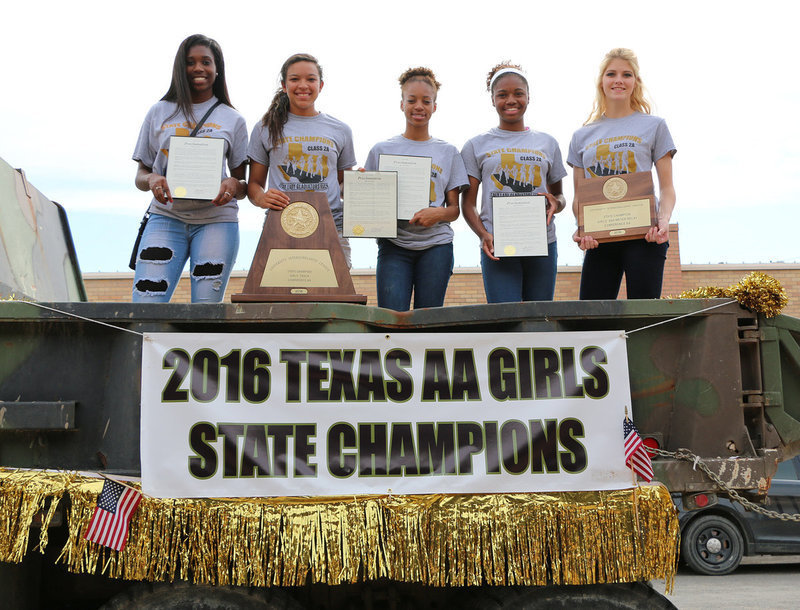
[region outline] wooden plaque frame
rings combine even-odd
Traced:
[[[366,304],[368,296],[356,294],[332,215],[325,195],[320,192],[287,193],[292,203],[282,211],[272,210],[268,212],[252,264],[241,293],[231,295],[231,302],[338,302]]]
[[[652,226],[656,225],[655,199],[653,181],[651,172],[637,172],[592,178],[579,178],[576,185],[576,192],[578,203],[578,233],[580,237],[588,235],[602,243],[643,238]],[[614,210],[626,207],[619,205],[637,203],[646,200],[649,207],[649,221],[645,223],[628,224],[624,214],[620,214],[620,225],[615,227],[612,219],[608,219],[609,228],[605,230],[585,230],[587,209],[597,206],[605,206],[611,216]],[[601,208],[590,211],[599,212]]]

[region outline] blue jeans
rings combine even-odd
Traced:
[[[133,302],[165,303],[169,301],[177,285],[186,262],[190,259],[191,303],[218,303],[222,301],[239,246],[238,222],[230,222],[199,224],[188,224],[173,218],[157,214],[151,214],[142,237],[138,253],[132,294]]]
[[[411,250],[398,246],[386,239],[379,239],[376,278],[378,306],[399,311],[409,311],[413,288],[414,298],[414,309],[429,307],[439,307],[443,305],[449,279],[452,273],[454,262],[453,247],[452,243],[436,245],[424,250]]]
[[[626,280],[627,299],[656,299],[661,297],[663,273],[669,243],[659,244],[648,242],[644,239],[602,243],[597,248],[586,251],[582,269],[580,287],[580,300],[616,299],[624,272]]]
[[[529,301],[553,301],[557,270],[557,245],[555,241],[548,244],[548,256],[504,257],[498,261],[492,260],[481,250],[481,263],[484,286],[487,302],[494,303]]]

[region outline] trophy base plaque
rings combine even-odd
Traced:
[[[366,304],[368,296],[356,294],[325,194],[317,192],[288,193],[291,203],[281,211],[271,210],[267,215],[257,249],[242,292],[231,296],[231,302],[337,302]]]
[[[653,184],[651,172],[638,172],[604,177],[579,179],[576,186],[579,212],[578,225],[579,236],[592,236],[600,243],[643,238],[651,228],[656,225],[655,201]]]

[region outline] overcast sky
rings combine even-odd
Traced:
[[[290,54],[303,51],[317,55],[323,67],[325,84],[316,108],[348,123],[353,129],[358,163],[363,164],[372,145],[404,130],[397,76],[409,66],[429,65],[443,84],[430,132],[460,148],[466,140],[498,123],[483,82],[490,67],[507,58],[523,65],[530,77],[532,100],[526,115],[527,125],[557,137],[565,160],[570,138],[590,111],[599,62],[609,48],[626,45],[638,53],[642,75],[657,114],[666,118],[677,147],[674,168],[677,203],[672,222],[679,222],[683,263],[798,262],[800,254],[796,236],[800,189],[798,43],[797,22],[790,2],[721,2],[619,3],[598,1],[489,3],[485,2],[394,3],[366,2],[162,2],[20,2],[4,7],[0,31],[6,78],[0,101],[4,128],[0,137],[0,155],[10,166],[23,168],[34,186],[67,209],[82,271],[126,271],[131,245],[149,197],[134,187],[133,148],[146,110],[167,91],[176,47],[187,35],[200,32],[219,40],[225,56],[231,99],[251,127],[260,119],[277,86],[280,65]],[[263,213],[244,200],[240,204],[241,247],[236,269],[249,268],[262,223]],[[560,264],[580,264],[582,254],[570,239],[575,221],[568,210],[557,217]],[[461,218],[456,223],[456,266],[478,266],[478,241]],[[354,240],[354,268],[374,267],[376,252],[373,240]],[[572,199],[572,179],[566,179],[564,193]]]

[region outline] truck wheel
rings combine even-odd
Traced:
[[[727,518],[715,515],[705,515],[697,518],[689,524],[682,536],[682,557],[689,567],[695,572],[706,575],[722,575],[729,574],[737,568],[743,556],[744,545],[742,536],[737,526]]]
[[[538,609],[547,610],[584,608],[601,609],[618,609],[639,610],[644,607],[650,610],[678,610],[671,602],[648,584],[642,582],[588,585],[524,587],[491,587],[471,588],[460,606],[466,610],[486,610],[509,609],[519,610]]]
[[[230,610],[295,610],[303,607],[281,590],[268,588],[260,589],[251,589],[244,587],[219,587],[181,583],[147,583],[137,584],[115,596],[100,608],[103,610]]]

